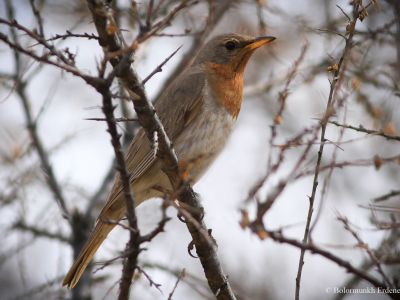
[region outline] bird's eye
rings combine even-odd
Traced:
[[[225,43],[225,48],[228,50],[232,50],[236,48],[237,44],[235,41],[229,41]]]

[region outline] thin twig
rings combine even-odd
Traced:
[[[365,280],[375,286],[384,289],[388,288],[384,283],[371,276],[367,273],[354,267],[347,261],[329,252],[318,247],[313,244],[301,242],[297,241],[297,240],[285,237],[282,233],[274,231],[266,231],[267,235],[272,239],[277,242],[291,245],[303,251],[308,251],[314,254],[317,254],[324,257],[333,262],[339,266],[343,268],[348,272],[353,274]]]
[[[121,60],[119,64],[115,67],[113,71],[104,83],[104,86],[100,86],[98,90],[103,99],[103,112],[106,118],[108,130],[110,134],[119,173],[123,192],[125,199],[126,212],[128,220],[129,227],[135,229],[129,231],[130,235],[126,248],[128,254],[126,259],[124,260],[118,300],[125,300],[129,299],[130,288],[133,274],[137,264],[137,258],[140,251],[139,246],[140,244],[139,239],[140,235],[137,223],[133,193],[130,184],[130,178],[127,169],[120,141],[120,134],[118,134],[113,112],[115,108],[113,107],[110,89],[113,77],[118,71],[117,69],[127,62]]]
[[[150,287],[153,286],[161,293],[162,293],[162,290],[160,288],[162,285],[158,283],[156,283],[146,271],[142,268],[138,266],[137,265],[136,269],[145,276],[148,281],[149,281]]]
[[[43,237],[59,241],[66,243],[71,243],[71,240],[60,233],[53,233],[46,230],[34,226],[28,225],[24,222],[24,221],[20,220],[14,224],[13,228],[24,231],[28,232],[37,237]]]
[[[393,140],[400,141],[400,136],[390,135],[382,131],[379,131],[367,129],[360,125],[359,127],[353,126],[351,125],[341,124],[335,121],[329,121],[328,123],[341,127],[348,129],[373,135],[383,137],[389,140]]]
[[[168,297],[168,300],[172,300],[174,298],[172,298],[179,283],[185,276],[186,272],[183,268],[179,275],[171,292]]]
[[[34,4],[35,0],[30,0],[30,3],[32,11],[36,19],[37,24],[38,24],[39,31],[39,35],[44,38],[44,34],[43,21],[42,17],[39,11]]]
[[[310,227],[310,241],[312,238],[312,233],[316,227],[321,215],[322,215],[323,207],[325,203],[326,196],[327,196],[330,184],[334,170],[334,168],[333,168],[328,171],[328,173],[324,179],[322,189],[321,189],[319,205],[313,222]],[[331,163],[335,163],[337,159],[338,149],[344,150],[338,146],[334,148],[331,158]],[[342,142],[345,130],[346,129],[342,128],[339,131],[339,135],[338,139],[335,143],[340,143]],[[345,110],[344,114],[343,119],[346,120],[347,111]]]
[[[69,217],[69,213],[66,206],[66,202],[64,196],[49,160],[49,156],[45,149],[42,141],[37,132],[37,125],[32,115],[30,104],[30,102],[26,93],[26,83],[22,78],[22,65],[20,55],[20,53],[23,48],[19,46],[19,42],[17,33],[14,27],[10,26],[10,30],[13,43],[9,38],[0,32],[0,40],[3,36],[13,50],[15,63],[16,92],[20,98],[23,108],[27,125],[26,125],[32,140],[32,142],[38,154],[42,167],[45,173],[45,177],[49,187],[53,194],[61,210],[64,217],[68,219]],[[7,14],[10,19],[14,19],[14,10],[9,1],[6,2]],[[12,47],[12,45],[16,45],[16,47]]]
[[[379,197],[374,198],[372,201],[377,202],[379,202],[387,200],[390,198],[397,196],[400,196],[400,190],[394,190],[390,191],[390,192],[383,195]]]
[[[64,40],[68,38],[85,38],[89,40],[94,39],[94,40],[98,40],[100,38],[94,34],[85,33],[79,34],[70,32],[72,31],[66,30],[66,34],[56,34],[54,37],[46,39],[46,41],[54,41],[59,39]]]
[[[357,240],[358,244],[358,246],[365,250],[370,258],[371,260],[377,268],[378,272],[382,277],[385,283],[388,287],[393,287],[393,285],[390,280],[385,273],[379,260],[369,247],[359,236],[356,231],[352,229],[347,218],[343,216],[339,215],[338,214],[337,219],[343,223],[345,229]]]
[[[309,206],[303,239],[303,245],[308,242],[311,223],[314,207],[314,203],[319,179],[320,165],[322,161],[323,153],[326,139],[325,136],[327,125],[330,117],[334,112],[335,96],[344,75],[344,71],[348,56],[352,47],[352,41],[354,34],[355,25],[359,16],[359,2],[353,1],[353,19],[349,22],[348,29],[348,35],[342,55],[337,66],[334,70],[328,99],[324,117],[321,123],[321,136],[320,140],[321,142],[318,153],[314,173],[311,196],[309,196]],[[298,266],[298,270],[296,278],[296,284],[295,299],[300,300],[300,288],[302,272],[304,264],[305,249],[301,249]]]
[[[147,81],[153,77],[156,73],[162,72],[162,67],[178,52],[182,47],[183,46],[179,46],[175,51],[170,54],[172,55],[170,55],[160,64],[147,76],[143,79],[141,84],[144,85],[145,85]]]
[[[377,155],[369,159],[349,160],[334,162],[319,167],[319,172],[323,172],[332,168],[339,168],[339,169],[347,167],[366,167],[373,166],[378,169],[385,164],[392,163],[398,163],[400,159],[400,154],[395,155],[387,157],[381,157]],[[306,176],[314,175],[315,170],[306,170],[301,172],[296,175],[296,179]]]
[[[136,118],[118,117],[120,118],[114,118],[114,121],[117,122],[138,122],[138,119]],[[96,121],[107,121],[107,119],[105,118],[86,118],[83,120]]]

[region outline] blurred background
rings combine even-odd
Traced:
[[[233,1],[197,1],[180,10],[165,29],[139,46],[132,66],[143,79],[182,44],[182,49],[145,86],[148,97],[154,101],[174,77],[188,53],[192,55],[203,41],[221,33],[234,32],[278,37],[275,42],[257,51],[246,69],[244,100],[236,127],[224,151],[194,189],[200,194],[205,210],[205,220],[218,243],[218,252],[223,266],[239,299],[294,299],[300,250],[290,245],[280,244],[268,238],[262,240],[250,230],[239,225],[245,211],[252,221],[256,215],[256,201],[264,201],[281,181],[289,181],[263,219],[264,226],[271,230],[282,230],[286,236],[302,241],[304,233],[319,143],[319,132],[305,158],[301,157],[312,135],[306,131],[318,125],[325,112],[335,69],[345,49],[346,28],[352,15],[352,4],[348,1],[237,0]],[[23,54],[17,62],[15,54],[3,41],[0,45],[0,266],[0,299],[115,299],[121,272],[121,260],[92,274],[90,288],[83,297],[77,298],[61,287],[61,281],[72,262],[71,229],[55,200],[54,192],[49,187],[49,175],[33,142],[28,125],[31,118],[69,211],[89,216],[90,227],[108,193],[114,175],[113,166],[114,154],[104,122],[85,119],[103,117],[100,95],[83,81],[53,66],[42,64]],[[328,123],[322,165],[315,201],[311,235],[312,243],[342,258],[361,270],[381,280],[384,276],[376,270],[378,265],[395,286],[398,274],[398,221],[400,193],[399,153],[400,5],[397,0],[365,1],[361,3],[368,13],[362,21],[358,20],[354,33],[353,47],[346,57],[345,68],[335,95],[335,110],[330,120],[354,129]],[[199,262],[186,252],[191,239],[186,228],[176,217],[176,210],[172,207],[166,212],[173,218],[139,256],[139,265],[160,288],[155,288],[143,274],[137,274],[131,294],[132,299],[167,299],[183,269],[185,274],[173,295],[173,299],[213,299]],[[42,15],[44,36],[48,39],[71,32],[77,34],[97,34],[85,0],[9,1],[1,0],[0,17],[5,20],[14,20],[32,30],[40,31],[32,5]],[[372,286],[328,259],[306,252],[300,299],[387,299],[385,294],[334,294],[329,288]],[[134,41],[139,29],[138,20],[145,23],[150,2],[159,10],[153,16],[155,22],[169,14],[181,1],[115,1],[111,4],[125,40]],[[58,49],[66,49],[75,56],[76,65],[81,71],[95,76],[103,54],[97,40],[85,37],[60,38],[49,41]],[[103,262],[117,256],[124,248],[129,235],[121,228],[116,228],[97,253],[96,262]],[[153,229],[161,218],[160,199],[153,199],[136,208],[141,232],[146,233]],[[17,30],[14,38],[8,25],[0,23],[0,33],[18,40],[27,49],[44,55],[44,50],[27,34]],[[116,98],[117,116],[135,117],[131,103]],[[120,122],[119,129],[128,141],[137,126],[131,122]],[[286,149],[282,161],[278,158],[282,145],[302,133],[300,141]],[[279,163],[276,172],[268,172],[270,163]],[[294,172],[294,166],[300,159],[302,165]],[[92,271],[102,265],[95,264]]]

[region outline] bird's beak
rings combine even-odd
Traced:
[[[270,36],[260,36],[262,37],[258,37],[251,41],[244,47],[249,50],[254,50],[258,48],[275,40],[277,38]]]

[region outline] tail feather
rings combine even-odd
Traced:
[[[77,284],[83,273],[95,254],[97,250],[105,239],[109,233],[115,226],[115,224],[105,223],[100,220],[98,220],[88,240],[81,251],[79,255],[65,277],[63,281],[63,286],[67,286],[69,288],[73,288]]]

